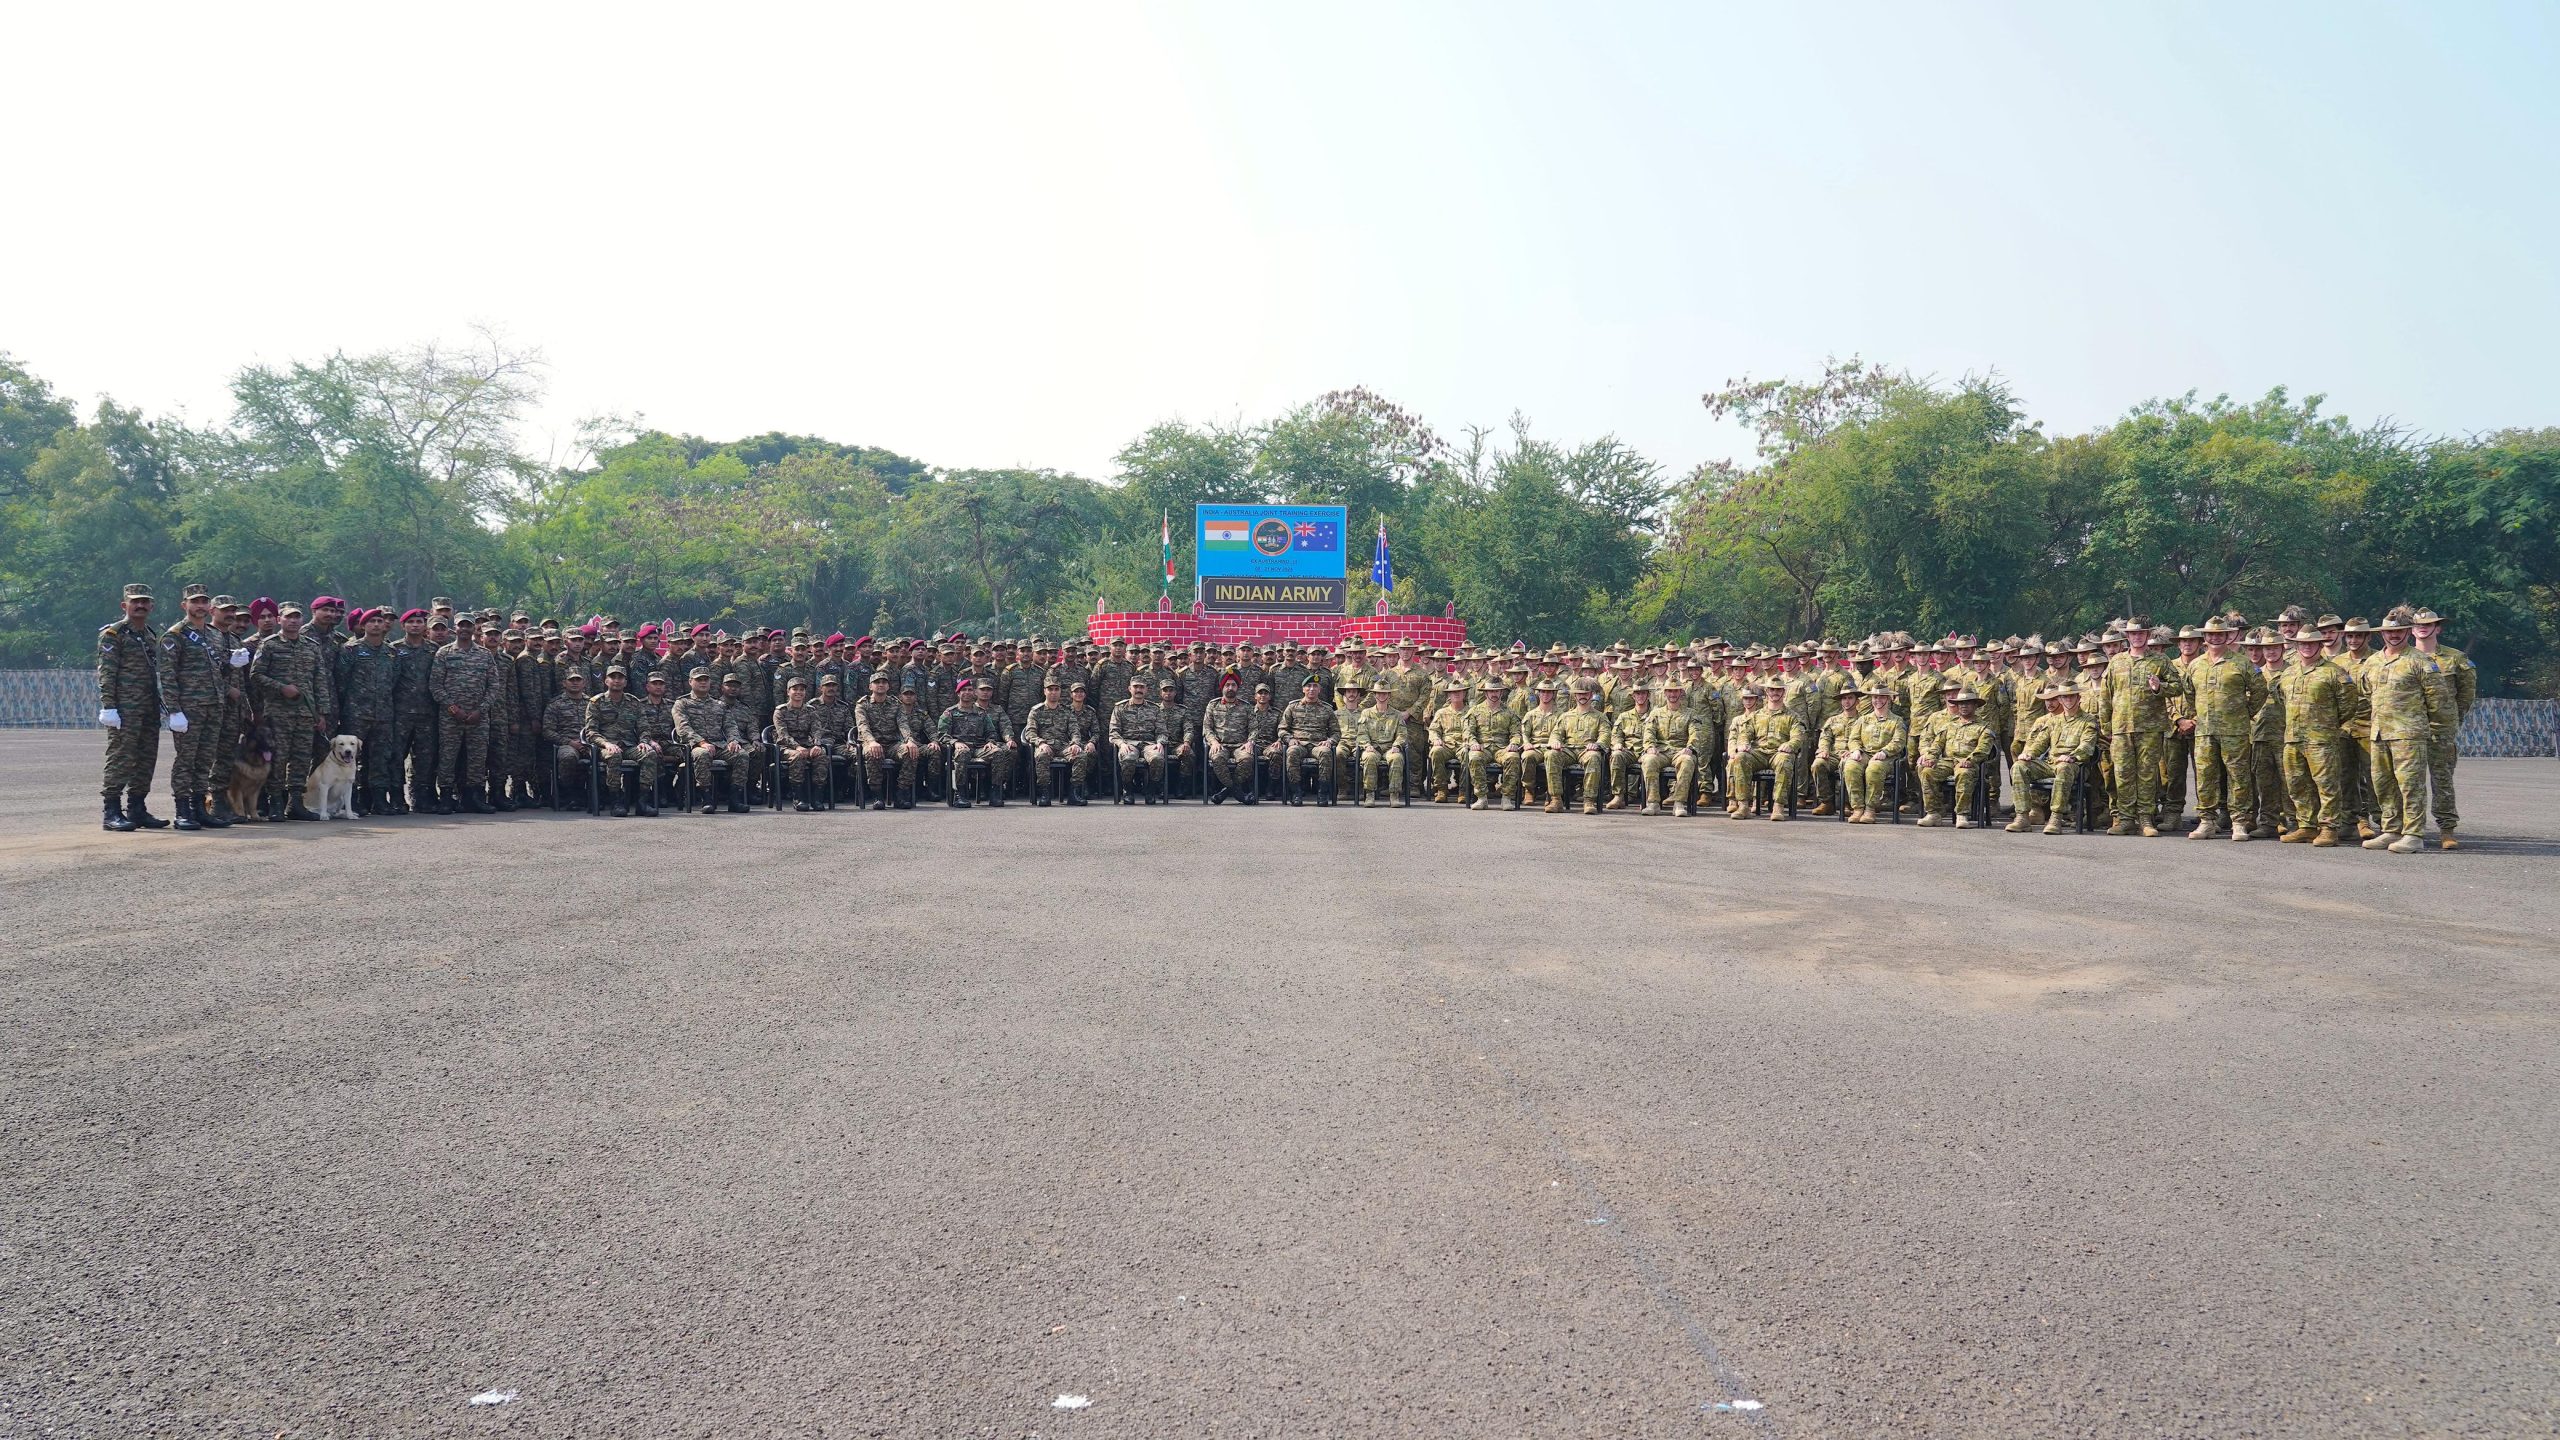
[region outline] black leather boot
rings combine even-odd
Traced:
[[[126,792],[127,800],[125,814],[134,826],[145,829],[167,828],[171,822],[153,815],[148,811],[144,791],[130,789]]]
[[[285,813],[285,819],[292,821],[318,821],[322,818],[303,804],[297,797]]]
[[[196,803],[196,817],[203,828],[214,829],[229,828],[233,822],[228,813],[227,799],[219,795],[210,796],[198,795]]]
[[[226,791],[216,791],[212,798],[211,821],[217,828],[226,828],[241,819],[232,808]]]
[[[180,831],[193,832],[203,828],[196,819],[194,813],[196,801],[191,797],[179,794],[173,801],[175,818],[173,827]]]
[[[127,818],[121,806],[120,792],[115,790],[103,791],[102,827],[105,831],[120,833],[131,832],[137,827]]]

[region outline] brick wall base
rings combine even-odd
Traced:
[[[1088,638],[1100,642],[1125,639],[1135,644],[1274,644],[1338,646],[1345,639],[1356,638],[1370,647],[1410,639],[1423,646],[1454,650],[1465,643],[1466,625],[1462,620],[1419,616],[1278,616],[1149,611],[1094,614],[1087,619]]]

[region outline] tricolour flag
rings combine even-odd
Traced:
[[[1203,543],[1205,548],[1240,551],[1250,548],[1250,533],[1247,523],[1239,519],[1214,519],[1205,521],[1203,527]]]

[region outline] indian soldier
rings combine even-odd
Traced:
[[[269,803],[280,820],[319,820],[303,802],[304,788],[314,755],[323,692],[318,676],[327,664],[317,642],[302,630],[302,608],[287,603],[278,610],[279,632],[260,643],[250,670],[277,753],[268,780]]]
[[[2362,699],[2355,679],[2324,653],[2325,639],[2315,627],[2297,632],[2293,660],[2280,675],[2285,711],[2285,774],[2296,817],[2296,827],[2279,838],[2286,843],[2308,842],[2317,847],[2334,847],[2345,822],[2344,727]]]
[[[390,814],[431,813],[437,795],[438,723],[441,712],[431,693],[432,668],[437,653],[450,636],[449,628],[440,628],[423,609],[414,608],[401,615],[402,638],[391,646],[395,654],[394,709],[394,764],[389,768],[396,793],[405,779],[406,797],[394,793]]]
[[[859,746],[871,795],[870,809],[877,811],[889,808],[911,809],[921,748],[914,717],[913,690],[901,687],[904,698],[892,695],[892,676],[886,669],[874,671],[869,679],[869,695],[855,705],[852,739]],[[890,763],[895,762],[895,787],[890,786]]]
[[[1303,766],[1310,761],[1315,765],[1319,796],[1329,796],[1334,788],[1336,751],[1341,735],[1340,720],[1333,707],[1324,701],[1325,676],[1310,672],[1300,684],[1300,697],[1283,709],[1279,731],[1285,739],[1284,778],[1288,804],[1301,805],[1299,777]]]
[[[1029,752],[1028,784],[1034,805],[1047,806],[1064,797],[1070,805],[1083,805],[1090,762],[1090,739],[1079,706],[1067,704],[1064,688],[1053,672],[1043,678],[1043,699],[1027,713],[1020,739]],[[1053,793],[1051,763],[1060,761],[1068,767],[1069,793],[1063,797]],[[1080,697],[1083,682],[1076,683]]]
[[[438,709],[437,792],[433,807],[435,813],[491,813],[485,798],[486,717],[495,689],[496,658],[477,643],[477,621],[466,616],[455,621],[455,639],[438,650],[429,677],[429,692]]]
[[[598,760],[612,804],[610,813],[618,819],[635,813],[653,817],[661,749],[649,740],[651,717],[648,704],[628,691],[630,667],[616,663],[606,669],[606,691],[590,699],[581,738]],[[625,760],[633,767],[632,781],[625,781]]]
[[[585,733],[589,697],[587,676],[583,669],[569,668],[560,672],[561,693],[547,703],[538,728],[542,752],[547,758],[555,794],[561,793],[566,783],[562,777],[573,770],[582,771],[590,752]]]
[[[358,815],[388,814],[397,786],[396,697],[400,656],[387,638],[389,620],[386,610],[369,610],[359,619],[357,635],[338,651],[335,690],[339,698],[340,733],[355,735],[360,743],[360,781],[353,800]]]
[[[1231,672],[1223,680],[1219,697],[1204,708],[1201,731],[1207,765],[1215,785],[1208,797],[1211,803],[1221,803],[1231,795],[1245,803],[1253,803],[1258,751],[1254,743],[1254,707],[1242,698],[1242,679]],[[1267,700],[1267,686],[1260,691]]]
[[[175,827],[182,831],[229,827],[206,809],[206,792],[211,785],[210,766],[229,672],[226,641],[213,626],[211,596],[204,586],[190,584],[183,590],[181,618],[163,634],[162,694],[170,710],[166,722],[172,737],[171,781]]]
[[[774,710],[771,721],[774,744],[778,747],[782,782],[788,786],[794,811],[805,813],[819,808],[810,798],[815,784],[823,780],[832,761],[821,735],[817,714],[809,702],[810,681],[795,674],[784,682],[785,702]],[[882,808],[884,792],[875,786],[873,808]],[[876,689],[886,691],[886,675],[875,675]],[[883,706],[893,714],[895,707],[883,697]]]
[[[163,828],[171,822],[152,815],[146,804],[158,760],[158,737],[166,708],[166,652],[150,625],[153,602],[149,585],[134,582],[123,587],[122,618],[102,628],[98,636],[99,724],[108,730],[104,767],[102,828],[114,832]]]
[[[1112,708],[1107,733],[1116,757],[1118,780],[1119,804],[1157,803],[1153,785],[1162,771],[1165,756],[1163,711],[1152,701],[1147,679],[1133,677],[1128,684],[1127,698]]]
[[[2369,705],[2371,783],[2379,813],[2378,835],[2363,841],[2363,847],[2410,855],[2423,848],[2430,737],[2457,724],[2436,678],[2437,660],[2410,647],[2411,625],[2407,617],[2387,616],[2380,628],[2385,650],[2367,661],[2363,675]]]
[[[329,595],[319,595],[311,603],[303,634],[313,642],[321,658],[322,672],[317,685],[314,706],[316,721],[315,732],[324,748],[328,738],[344,731],[337,688],[335,682],[339,652],[346,639],[340,628],[346,609],[345,600]]]
[[[2429,678],[2430,687],[2438,690],[2443,712],[2452,720],[2430,735],[2428,745],[2429,787],[2442,850],[2451,851],[2459,848],[2455,834],[2458,818],[2453,774],[2458,755],[2458,732],[2477,702],[2477,673],[2475,664],[2459,649],[2441,644],[2442,618],[2431,609],[2419,609],[2411,616],[2413,644],[2416,651],[2434,661],[2436,668]]]
[[[975,761],[987,766],[989,806],[1001,807],[1008,778],[1011,738],[1003,712],[991,707],[995,689],[993,679],[964,677],[959,683],[958,700],[942,714],[939,728],[945,771],[949,778],[945,802],[953,808],[969,808],[971,802],[965,793],[968,766]]]
[[[852,764],[857,763],[859,752],[853,741],[854,717],[853,705],[845,700],[844,682],[838,672],[821,666],[809,704],[817,729],[817,742],[832,757],[840,756],[847,761],[849,777]],[[816,777],[822,789],[832,784],[832,758],[828,768]]]
[[[731,778],[727,806],[734,814],[747,811],[740,769],[747,749],[738,739],[726,702],[716,693],[710,668],[699,665],[688,673],[688,694],[674,702],[671,711],[673,739],[690,762],[694,793],[701,815],[717,814],[720,807],[715,766],[725,765]]]
[[[1177,796],[1186,788],[1192,773],[1192,762],[1198,751],[1196,727],[1181,698],[1182,687],[1179,672],[1167,670],[1156,681],[1156,701],[1163,729],[1162,740],[1168,792]]]

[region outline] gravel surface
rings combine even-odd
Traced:
[[[2454,856],[1841,826],[1269,807],[389,820],[112,837],[95,828],[95,735],[0,732],[0,967],[10,999],[0,1053],[0,1436],[1587,1436],[2527,1435],[2560,1427],[2554,1084],[2560,1077],[2560,764],[2480,760],[2461,769],[2471,849]]]

